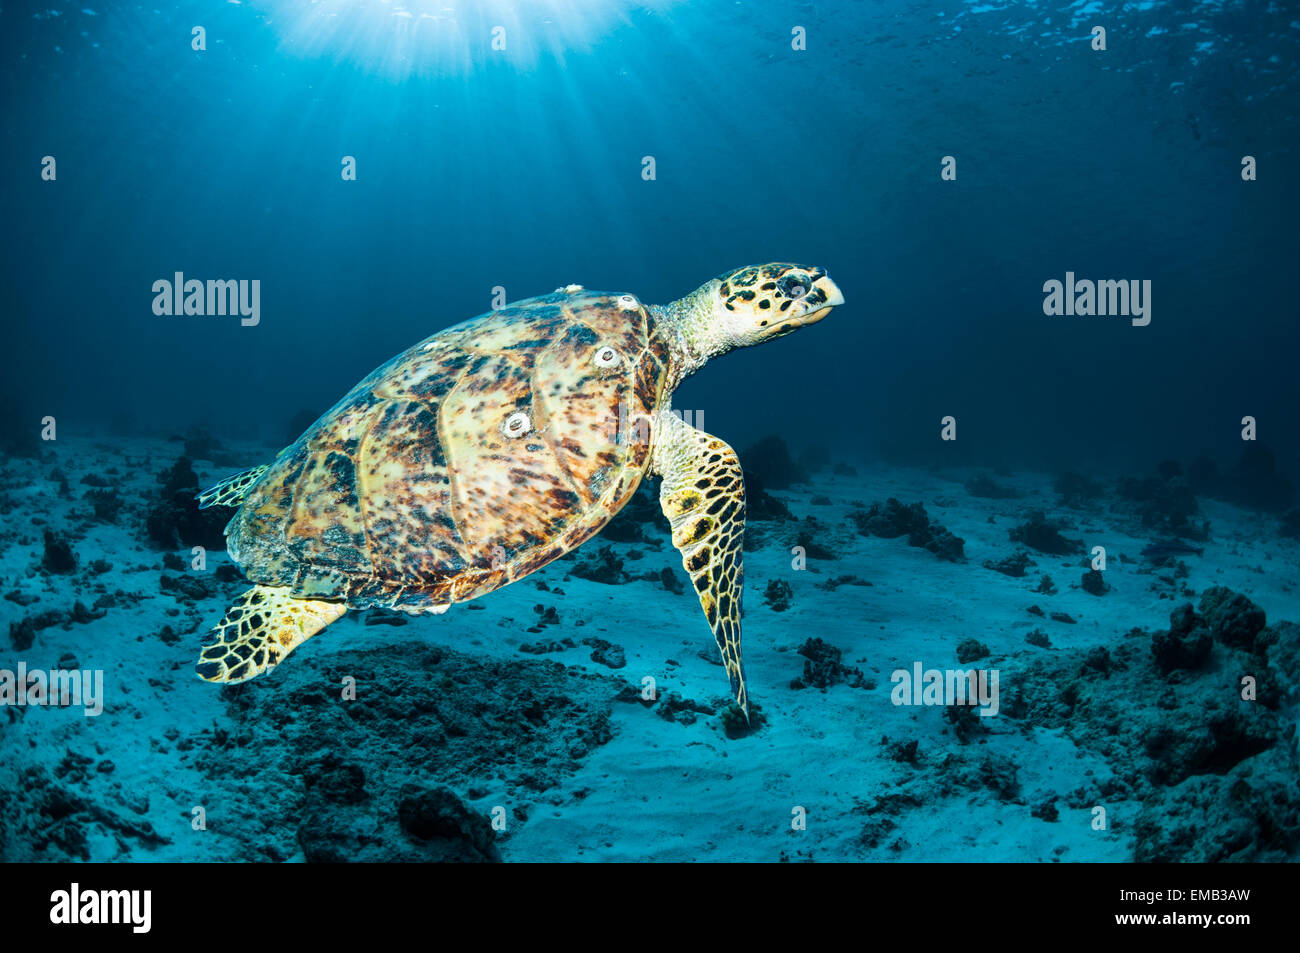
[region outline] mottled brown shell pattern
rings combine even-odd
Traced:
[[[527,299],[445,330],[407,350],[368,376],[280,456],[247,495],[226,533],[230,553],[254,582],[291,588],[295,595],[344,600],[356,608],[379,605],[419,612],[480,596],[527,575],[595,535],[634,493],[648,465],[647,427],[666,387],[668,352],[647,309],[631,296],[579,291]]]

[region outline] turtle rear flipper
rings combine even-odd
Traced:
[[[233,475],[219,482],[198,494],[199,508],[203,509],[213,506],[238,506],[248,491],[268,468],[268,465],[258,465]]]
[[[222,621],[206,637],[195,669],[199,677],[210,682],[237,683],[253,678],[272,669],[290,652],[344,614],[347,607],[339,603],[294,598],[287,588],[258,586],[245,592],[228,610]]]

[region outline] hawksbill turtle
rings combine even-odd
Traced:
[[[776,338],[823,319],[844,297],[822,268],[776,262],[732,270],[667,306],[645,305],[634,295],[588,291],[577,285],[520,301],[440,331],[390,360],[366,377],[271,462],[234,475],[198,495],[200,506],[238,506],[225,530],[228,552],[252,583],[207,636],[195,670],[211,682],[239,683],[271,670],[298,646],[352,608],[385,607],[410,613],[437,613],[521,579],[594,536],[629,501],[646,474],[661,476],[660,502],[725,664],[733,697],[748,718],[749,704],[741,654],[742,558],[745,504],[741,464],[728,443],[693,427],[671,411],[671,396],[682,380],[720,353]]]

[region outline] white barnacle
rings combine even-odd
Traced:
[[[570,284],[560,288],[555,289],[555,293],[565,293],[572,294],[583,291],[584,287],[579,284]]]
[[[620,308],[626,311],[635,310],[639,307],[639,303],[636,297],[630,294],[623,294],[617,299]]]
[[[596,366],[603,368],[608,368],[617,366],[620,362],[621,358],[617,351],[612,347],[607,345],[597,349],[592,360]]]
[[[518,438],[530,432],[532,426],[531,421],[527,413],[522,411],[516,411],[508,416],[502,426],[502,431],[507,437]]]

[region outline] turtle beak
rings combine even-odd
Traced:
[[[811,288],[798,305],[802,310],[798,319],[800,327],[821,321],[834,307],[844,303],[844,298],[839,288],[823,271],[821,276],[814,280]]]

